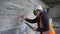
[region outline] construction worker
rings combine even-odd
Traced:
[[[36,18],[32,20],[25,17],[26,16],[21,16],[23,19],[30,23],[36,23],[37,21],[38,27],[39,28],[33,28],[34,31],[38,31],[42,34],[44,33],[42,32],[49,31],[49,19],[46,13],[47,12],[39,12],[42,10],[37,9],[33,11],[34,15],[37,16]]]

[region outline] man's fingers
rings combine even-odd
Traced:
[[[23,15],[19,17],[21,17],[21,18],[25,19],[27,18]]]
[[[24,16],[19,16],[22,18],[24,18]]]

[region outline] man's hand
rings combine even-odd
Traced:
[[[32,30],[35,31],[36,31],[36,28],[33,27]]]
[[[26,16],[23,15],[19,17],[22,17],[20,18],[26,19]]]

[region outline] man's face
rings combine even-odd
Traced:
[[[34,10],[35,15],[38,16],[40,15],[40,11],[37,9],[38,10]]]

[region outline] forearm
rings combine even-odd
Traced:
[[[30,23],[36,23],[36,20],[32,19],[34,20],[26,18],[25,20]]]

